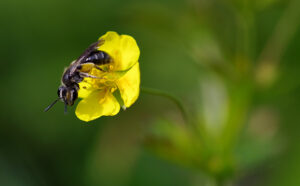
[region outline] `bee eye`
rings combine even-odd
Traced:
[[[60,97],[61,93],[61,88],[59,88],[57,92],[58,97]]]
[[[78,94],[77,91],[78,90],[72,89],[71,93],[72,97],[71,95],[72,101],[74,101],[78,98]]]
[[[57,93],[58,95],[58,97],[62,98],[66,96],[67,91],[65,87],[61,86],[61,88],[60,86]]]

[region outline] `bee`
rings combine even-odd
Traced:
[[[84,65],[88,65],[92,68],[95,68],[99,70],[103,71],[100,66],[103,65],[108,64],[113,60],[106,52],[98,50],[97,48],[104,43],[104,40],[98,40],[98,41],[90,45],[77,60],[73,61],[64,71],[61,80],[61,85],[58,89],[57,93],[59,97],[44,110],[45,112],[47,111],[60,100],[60,101],[64,102],[65,106],[65,114],[67,111],[67,106],[72,106],[78,97],[79,83],[83,81],[84,78],[94,78],[99,79],[99,77],[90,74],[81,70]]]

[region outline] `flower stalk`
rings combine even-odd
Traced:
[[[180,100],[175,96],[167,92],[152,88],[142,87],[141,88],[141,92],[144,93],[148,94],[153,95],[164,97],[170,100],[177,106],[180,111],[185,122],[188,123],[188,117],[187,112]]]

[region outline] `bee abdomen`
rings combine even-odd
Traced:
[[[96,53],[92,53],[89,57],[86,58],[85,62],[91,62],[97,65],[101,65],[108,64],[111,60],[110,56],[106,53],[102,51],[97,51]]]

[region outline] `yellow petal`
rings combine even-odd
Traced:
[[[134,64],[138,62],[140,51],[136,42],[134,38],[128,35],[121,35],[120,43],[121,61],[119,64],[114,64],[116,65],[115,69],[118,71],[126,70],[133,66]]]
[[[116,71],[122,71],[126,70],[130,68],[137,62],[139,58],[140,52],[139,48],[134,38],[128,35],[119,35],[115,32],[108,32],[103,36],[98,39],[104,39],[104,44],[100,46],[99,46],[98,50],[101,50],[109,54],[113,59],[113,70]]]
[[[79,83],[79,87],[78,96],[80,98],[84,98],[88,96],[91,92],[95,91],[95,90],[91,84],[86,81],[83,81]]]
[[[104,43],[99,46],[98,49],[99,50],[103,51],[107,53],[114,59],[117,57],[118,52],[120,44],[120,37],[118,33],[111,31],[109,31],[104,35],[99,38],[99,40],[102,39],[104,40]]]
[[[119,112],[120,108],[120,106],[116,99],[112,94],[110,91],[102,90],[93,92],[89,94],[89,96],[80,101],[77,106],[75,113],[78,118],[84,121],[89,121],[93,120],[102,116],[111,116],[115,115]]]
[[[139,63],[138,63],[132,67],[123,77],[116,81],[116,83],[120,91],[121,96],[126,107],[130,107],[137,99],[139,95],[140,87],[140,74]]]

